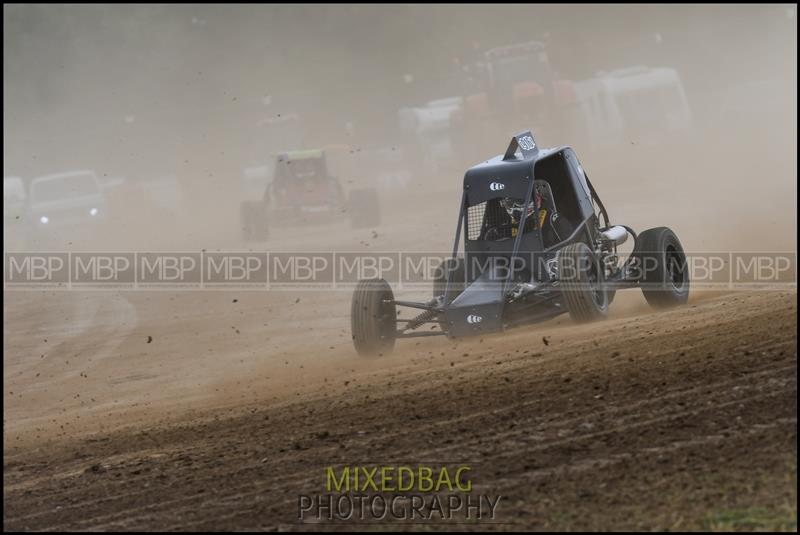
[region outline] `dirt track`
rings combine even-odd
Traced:
[[[159,375],[171,376],[170,365],[137,382],[150,386],[135,404],[136,378],[106,385],[125,409],[115,411],[111,400],[98,408],[60,393],[65,406],[41,419],[25,412],[25,398],[37,389],[29,388],[18,398],[8,390],[30,375],[21,362],[5,362],[4,529],[304,529],[297,522],[297,493],[323,492],[323,467],[336,463],[449,461],[473,463],[476,490],[504,495],[498,514],[500,529],[682,529],[767,527],[787,530],[796,525],[796,317],[797,293],[742,293],[698,299],[683,309],[654,314],[636,303],[608,321],[576,328],[567,319],[456,344],[442,340],[407,343],[388,359],[365,362],[349,356],[346,337],[310,339],[295,348],[293,360],[266,369],[250,366],[228,381],[192,390],[189,385],[204,383],[182,360],[187,381],[182,390],[156,382]],[[175,353],[229,296],[201,297],[212,304],[173,325],[174,341],[162,340],[161,358]],[[206,334],[211,352],[230,346],[223,367],[236,367],[236,356],[254,353],[248,342],[220,340],[219,332]],[[126,353],[126,359],[146,359],[140,326],[108,351]],[[103,359],[85,368],[97,378],[105,372]],[[7,324],[5,356],[10,353],[15,324]],[[98,401],[106,391],[82,392]],[[321,349],[330,343],[332,358]],[[84,378],[72,373],[76,386]]]

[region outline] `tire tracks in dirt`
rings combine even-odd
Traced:
[[[673,521],[651,490],[656,484],[668,494],[690,485],[687,525],[696,526],[716,487],[686,475],[695,471],[714,479],[725,464],[724,484],[741,485],[744,478],[766,478],[771,484],[754,499],[764,501],[786,488],[773,483],[786,476],[777,468],[796,453],[796,381],[796,294],[722,296],[683,310],[619,320],[574,330],[576,337],[568,338],[569,327],[555,330],[555,345],[545,354],[529,349],[539,333],[518,333],[452,348],[445,357],[362,374],[358,386],[339,393],[316,393],[263,408],[251,405],[174,424],[120,431],[104,437],[63,442],[7,457],[4,484],[6,529],[305,529],[295,521],[296,494],[321,488],[326,464],[363,464],[364,455],[387,463],[456,457],[454,461],[476,461],[476,487],[508,494],[507,528],[556,526],[562,510],[590,511],[602,526],[665,526]],[[633,506],[653,510],[653,523],[620,520],[619,516]],[[471,355],[448,367],[444,360],[463,350]],[[618,480],[629,481],[632,488],[608,487]],[[647,473],[662,476],[655,484]]]

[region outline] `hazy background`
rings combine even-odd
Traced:
[[[517,128],[532,127],[540,145],[572,144],[615,222],[640,230],[665,225],[674,229],[688,251],[795,251],[797,234],[797,23],[795,6],[368,5],[124,6],[5,5],[4,10],[4,176],[19,185],[46,174],[92,169],[107,187],[103,221],[89,218],[87,204],[80,206],[81,224],[61,227],[55,214],[46,226],[29,210],[12,216],[4,179],[4,251],[285,251],[448,251],[451,247],[465,168],[503,151]],[[449,370],[457,357],[542,347],[542,339],[587,341],[610,328],[590,326],[580,332],[568,319],[484,339],[400,344],[392,358],[356,358],[351,342],[351,288],[322,291],[313,286],[288,289],[155,289],[9,288],[4,291],[4,444],[28,448],[20,435],[39,441],[141,422],[145,425],[201,409],[294,398],[302,390],[327,391],[372,371],[427,365]],[[512,113],[487,132],[482,126],[441,126],[426,134],[401,129],[400,110],[424,106],[432,100],[466,98],[479,89],[467,71],[488,49],[532,40],[544,41],[554,78],[575,83],[596,78],[598,72],[637,67],[673,69],[684,92],[692,120],[677,132],[664,130],[665,109],[657,91],[638,103],[628,121],[642,123],[636,132],[549,131]],[[239,203],[259,198],[278,150],[326,147],[344,190],[370,186],[379,192],[381,224],[353,229],[346,221],[275,228],[266,242],[243,240]],[[611,319],[651,314],[641,292],[634,290],[615,297]],[[710,304],[717,309],[705,322],[757,309],[734,300]],[[430,299],[430,287],[394,288],[403,299]],[[721,320],[721,330],[708,329],[709,338],[724,336],[732,323]],[[692,305],[708,297],[694,285]],[[641,354],[660,351],[641,338]],[[568,120],[566,111],[553,109],[555,123]],[[785,306],[785,301],[763,300],[764,307]],[[458,140],[478,138],[465,149]]]
[[[245,196],[240,179],[248,165],[268,165],[277,150],[345,144],[360,150],[403,146],[397,110],[467,93],[463,68],[488,48],[533,40],[545,41],[552,70],[563,80],[583,80],[601,71],[635,66],[670,67],[679,73],[693,116],[692,131],[655,149],[640,149],[636,139],[625,140],[605,157],[574,139],[539,139],[540,145],[573,144],[604,200],[625,223],[647,211],[669,217],[646,225],[668,224],[696,234],[695,247],[793,247],[796,239],[796,135],[797,25],[795,5],[636,6],[556,5],[241,5],[237,6],[193,5],[5,5],[4,10],[4,173],[28,180],[42,174],[90,168],[102,177],[123,176],[128,184],[174,176],[179,194],[159,204],[170,226],[154,224],[153,208],[130,197],[114,206],[115,234],[108,228],[87,243],[103,248],[144,247],[239,247],[238,206]],[[445,194],[430,208],[446,222],[452,221],[463,168],[505,150],[505,136],[442,173],[416,169],[412,151],[402,153],[414,184],[433,185]],[[409,186],[402,191],[381,190],[383,204],[392,204],[431,200],[430,195]],[[356,173],[366,180],[381,173],[381,160],[359,163]],[[298,117],[283,135],[280,124],[288,116]],[[383,225],[392,225],[393,212],[385,212]],[[40,246],[30,239],[22,247],[34,249]]]

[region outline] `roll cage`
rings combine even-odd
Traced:
[[[608,225],[607,213],[571,147],[538,149],[530,130],[513,137],[505,153],[468,169],[465,175],[452,257],[456,258],[463,233],[466,265],[484,265],[488,257],[504,257],[512,266],[514,262],[530,263],[529,270],[539,281],[545,276],[531,259],[534,254],[547,255],[572,242],[581,241],[591,244],[600,228],[600,216],[604,227]],[[554,214],[566,218],[571,222],[571,231],[565,236],[555,232],[556,240],[546,234],[547,218]],[[524,208],[518,221],[514,221],[499,202],[506,197],[524,202]],[[486,239],[488,227],[502,225],[511,231],[497,239]],[[467,273],[468,281],[474,280],[476,273]],[[595,209],[595,203],[599,209],[599,215]],[[542,199],[537,206],[536,198]]]

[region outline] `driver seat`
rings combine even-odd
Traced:
[[[537,223],[541,226],[544,247],[549,247],[558,243],[566,239],[574,232],[575,228],[574,224],[565,217],[561,215],[556,206],[553,193],[549,183],[543,180],[534,180],[534,192],[535,196],[541,198],[541,209]]]

